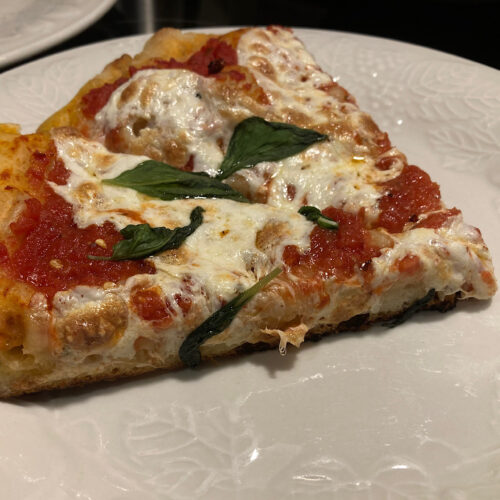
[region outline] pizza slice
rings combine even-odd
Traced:
[[[13,125],[0,128],[0,191],[2,198],[0,241],[0,391],[1,397],[116,378],[159,369],[174,369],[253,348],[278,346],[283,353],[288,343],[299,346],[305,338],[342,330],[362,328],[379,319],[397,324],[419,309],[450,309],[458,299],[487,299],[497,291],[490,254],[478,230],[464,223],[460,211],[442,204],[439,187],[421,168],[411,165],[345,91],[324,74],[289,30],[277,27],[236,31],[220,37],[184,34],[171,30],[158,32],[135,59],[125,55],[84,86],[72,102],[42,125],[38,133],[23,137]]]

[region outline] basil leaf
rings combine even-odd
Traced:
[[[204,208],[197,206],[190,214],[190,223],[186,226],[176,228],[172,230],[164,227],[157,227],[153,228],[147,224],[129,225],[122,229],[120,232],[125,239],[114,245],[112,257],[105,257],[89,255],[88,258],[92,260],[107,260],[116,261],[134,259],[143,259],[163,251],[177,248],[203,223],[203,216]]]
[[[179,352],[179,357],[184,364],[192,368],[196,367],[201,362],[201,356],[199,348],[206,340],[220,333],[228,327],[236,315],[244,305],[250,301],[256,294],[281,272],[281,268],[276,268],[250,288],[240,294],[214,313],[193,331],[188,336],[181,345]]]
[[[311,206],[302,206],[298,212],[303,215],[310,221],[315,222],[319,226],[325,229],[334,230],[338,230],[338,223],[332,219],[322,214],[318,208]]]
[[[220,167],[217,178],[224,179],[241,169],[251,167],[263,161],[277,161],[299,153],[315,142],[326,140],[327,136],[313,130],[301,128],[290,124],[275,122],[269,122],[259,117],[251,117],[244,120],[237,125],[230,140],[226,155]]]
[[[224,198],[242,202],[249,202],[244,196],[216,178],[211,178],[207,174],[182,171],[167,164],[153,160],[146,160],[130,170],[124,172],[112,179],[104,179],[103,183],[130,188],[147,195],[164,200],[191,198]]]

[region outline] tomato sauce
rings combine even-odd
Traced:
[[[91,119],[103,108],[108,101],[111,95],[117,88],[129,79],[122,77],[111,83],[107,83],[100,87],[94,88],[82,97],[81,102],[81,109],[83,114],[86,118]]]
[[[145,320],[160,323],[164,327],[168,326],[172,321],[172,314],[165,300],[164,301],[156,289],[141,289],[134,292],[131,297],[131,302],[134,309],[138,316]]]
[[[391,180],[381,184],[386,188],[386,193],[379,201],[380,214],[378,220],[378,226],[386,228],[390,233],[395,233],[403,231],[405,224],[409,222],[416,222],[419,215],[431,211],[441,209],[440,192],[439,185],[431,181],[429,175],[416,166],[410,165],[406,165],[399,176]]]
[[[296,246],[287,246],[284,251],[283,260],[290,270],[296,274],[303,274],[319,275],[324,278],[333,277],[340,280],[348,279],[359,269],[367,271],[370,266],[371,259],[380,255],[380,249],[371,242],[370,234],[366,228],[361,214],[352,214],[333,207],[329,207],[321,212],[339,223],[339,228],[335,231],[324,229],[318,226],[313,229],[310,239],[311,243],[310,249],[305,253],[301,254]]]
[[[232,66],[237,64],[237,54],[235,49],[223,41],[213,38],[208,40],[206,44],[186,61],[178,61],[173,58],[168,60],[156,59],[150,64],[139,68],[132,66],[129,69],[129,77],[134,76],[138,71],[148,69],[186,69],[206,77],[219,74],[226,66]],[[81,108],[82,112],[86,118],[91,119],[105,106],[114,90],[127,81],[128,78],[122,77],[114,82],[105,84],[102,86],[91,90],[81,98]],[[231,78],[238,81],[244,79],[244,75],[237,71],[229,71]]]
[[[69,289],[78,285],[101,286],[107,282],[119,282],[133,275],[141,273],[155,273],[154,267],[144,261],[98,261],[89,259],[87,255],[106,256],[112,255],[112,246],[123,238],[111,223],[107,222],[102,225],[91,225],[85,228],[78,228],[73,219],[73,207],[53,191],[45,181],[49,179],[58,184],[65,183],[70,174],[50,148],[47,153],[37,153],[33,155],[28,175],[34,185],[34,191],[39,190],[41,202],[35,198],[26,199],[24,209],[15,221],[9,225],[14,236],[15,244],[9,257],[3,256],[0,248],[0,258],[14,278],[30,284],[46,295],[50,302],[56,292]]]
[[[131,304],[138,316],[147,321],[151,321],[158,326],[165,328],[171,324],[176,313],[170,301],[162,298],[160,290],[156,288],[142,289],[134,291],[131,297]],[[189,312],[192,302],[190,298],[179,293],[174,296],[175,303],[178,305],[184,316]]]
[[[442,227],[446,222],[449,218],[460,214],[461,212],[457,208],[453,208],[444,211],[430,214],[421,221],[414,227],[419,228],[421,227],[426,228],[431,228],[436,229]]]

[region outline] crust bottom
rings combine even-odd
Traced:
[[[155,371],[169,372],[182,369],[183,366],[177,355],[172,355],[166,362],[160,365],[134,365],[134,361],[118,361],[110,363],[106,366],[98,365],[87,367],[92,369],[92,373],[77,374],[69,377],[65,372],[65,378],[48,381],[40,380],[28,374],[17,378],[0,392],[0,398],[7,398],[42,391],[56,390],[86,386],[98,382],[108,382],[126,378],[134,377]],[[328,335],[345,332],[353,332],[365,330],[375,323],[394,320],[406,313],[406,309],[396,314],[381,314],[374,317],[367,314],[360,314],[336,325],[321,325],[310,330],[306,335],[305,340],[317,341]],[[204,361],[213,360],[225,357],[232,357],[253,352],[266,350],[277,347],[279,343],[279,339],[275,337],[269,337],[269,341],[260,341],[256,343],[246,343],[223,352],[218,352],[217,356],[204,355]],[[460,294],[456,293],[438,300],[437,295],[420,309],[445,312],[455,307]]]

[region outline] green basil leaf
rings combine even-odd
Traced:
[[[310,221],[315,222],[319,226],[325,229],[334,230],[338,230],[338,223],[332,219],[322,214],[318,208],[311,206],[302,206],[298,212],[303,215]]]
[[[179,248],[182,243],[202,224],[204,208],[197,206],[190,214],[190,223],[186,226],[176,228],[172,230],[164,227],[159,227],[153,228],[147,224],[129,225],[122,229],[120,232],[125,239],[114,245],[112,256],[108,257],[95,256],[89,255],[88,258],[92,260],[107,260],[116,261],[134,259],[143,259],[163,251]]]
[[[302,151],[312,144],[327,139],[327,136],[313,130],[301,128],[290,124],[275,122],[269,122],[259,117],[251,117],[244,120],[237,125],[231,138],[226,155],[220,167],[217,178],[224,179],[241,169],[251,167],[263,161],[277,161],[294,155]]]
[[[184,364],[192,368],[196,367],[201,362],[201,356],[199,348],[205,341],[225,330],[231,323],[236,315],[241,309],[248,302],[273,279],[282,272],[280,268],[276,268],[250,288],[240,294],[214,313],[193,331],[188,336],[181,345],[179,352],[179,357]]]
[[[249,202],[243,195],[215,178],[211,178],[207,174],[183,171],[164,163],[153,160],[146,160],[130,170],[124,172],[112,179],[104,179],[103,183],[130,188],[152,197],[167,200],[190,198],[223,198],[241,202]]]

